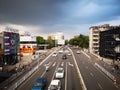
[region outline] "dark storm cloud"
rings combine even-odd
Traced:
[[[115,21],[119,22],[120,16],[120,11],[119,13],[120,7],[120,0],[0,0],[0,25],[8,24],[16,26],[18,25],[18,27],[21,26],[25,27],[25,30],[29,28],[29,31],[39,33],[43,33],[47,34],[52,33],[59,31],[64,32],[72,36],[75,31],[77,34],[84,31],[84,33],[88,33],[89,31],[89,27],[90,25],[104,22]]]
[[[102,1],[98,0],[0,0],[0,22],[4,23],[8,22],[17,24],[25,24],[44,25],[61,24],[59,23],[72,24],[77,24],[94,23],[109,20],[111,20],[115,18],[120,15],[119,9],[120,11],[120,5],[119,7],[120,1],[118,0],[106,0]],[[93,18],[94,16],[94,20]]]
[[[39,24],[43,23],[48,24],[46,23],[54,22],[58,21],[58,19],[64,16],[65,16],[60,7],[60,4],[67,1],[61,0],[0,0],[0,22],[8,22],[22,24]]]

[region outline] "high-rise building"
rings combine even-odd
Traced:
[[[116,26],[106,31],[104,31],[100,32],[100,41],[99,54],[101,57],[110,58],[115,60],[119,59],[120,61],[120,26]]]
[[[57,33],[49,35],[52,39],[56,41],[56,45],[64,45],[65,43],[64,34],[61,32],[57,32]]]
[[[99,37],[100,39],[99,33],[102,31],[108,30],[110,28],[109,24],[103,24],[105,25],[97,26],[93,26],[89,28],[90,32],[89,39],[89,49],[90,53],[99,54]]]

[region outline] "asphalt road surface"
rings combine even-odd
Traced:
[[[45,88],[44,89],[44,90],[48,90],[48,88],[50,84],[50,83],[54,78],[55,80],[55,70],[59,67],[63,67],[65,72],[65,74],[64,78],[60,79],[62,84],[61,86],[61,90],[82,90],[82,88],[80,84],[80,80],[78,76],[77,71],[76,71],[74,63],[73,58],[72,56],[68,56],[68,58],[64,60],[62,58],[63,53],[66,53],[64,52],[61,54],[57,53],[59,54],[55,57],[51,56],[52,57],[48,58],[48,60],[44,62],[36,72],[24,82],[15,90],[31,90],[33,84],[37,78],[41,77],[45,77],[47,80],[47,84]],[[49,65],[50,67],[48,71],[46,73],[45,69],[45,65]]]
[[[48,90],[50,83],[54,78],[55,80],[55,70],[59,67],[63,67],[65,72],[65,74],[64,78],[60,79],[62,84],[61,90],[84,90],[79,77],[80,77],[77,71],[75,63],[72,55],[67,58],[68,59],[63,60],[62,57],[63,54],[63,53],[67,53],[65,52],[62,53],[62,54],[58,53],[59,54],[55,57],[52,56],[45,61],[34,74],[30,75],[32,76],[30,77],[19,86],[16,90],[31,90],[33,84],[37,78],[41,77],[45,77],[47,80],[47,84],[44,90]],[[75,57],[75,59],[77,63],[79,70],[81,74],[87,90],[119,90],[109,78],[103,73],[98,69],[97,68],[91,60],[95,58],[89,58],[84,54],[82,52],[79,54],[76,53],[77,49],[74,49],[72,48],[73,53]],[[50,66],[49,71],[46,72],[45,69],[45,65],[49,65]]]

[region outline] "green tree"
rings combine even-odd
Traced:
[[[81,47],[82,48],[88,48],[89,46],[89,36],[87,36],[80,34],[78,37],[70,39],[69,42],[69,44]]]
[[[43,37],[39,36],[37,36],[36,39],[38,45],[41,44],[45,44],[45,39]],[[39,49],[44,49],[44,47],[43,46],[39,47],[41,46],[38,46]]]
[[[70,42],[68,40],[65,40],[65,45],[66,45]]]
[[[55,47],[55,40],[54,40],[49,36],[47,40],[46,41],[48,45],[49,43],[49,48]]]
[[[39,36],[36,37],[37,43],[38,44],[45,44],[45,39],[43,37]]]

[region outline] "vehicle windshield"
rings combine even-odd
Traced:
[[[43,84],[44,83],[37,82],[33,85],[36,86],[42,86]]]
[[[51,85],[50,90],[57,90],[58,88],[58,86],[56,85]]]
[[[60,73],[64,72],[63,71],[63,68],[58,68],[57,72]]]

